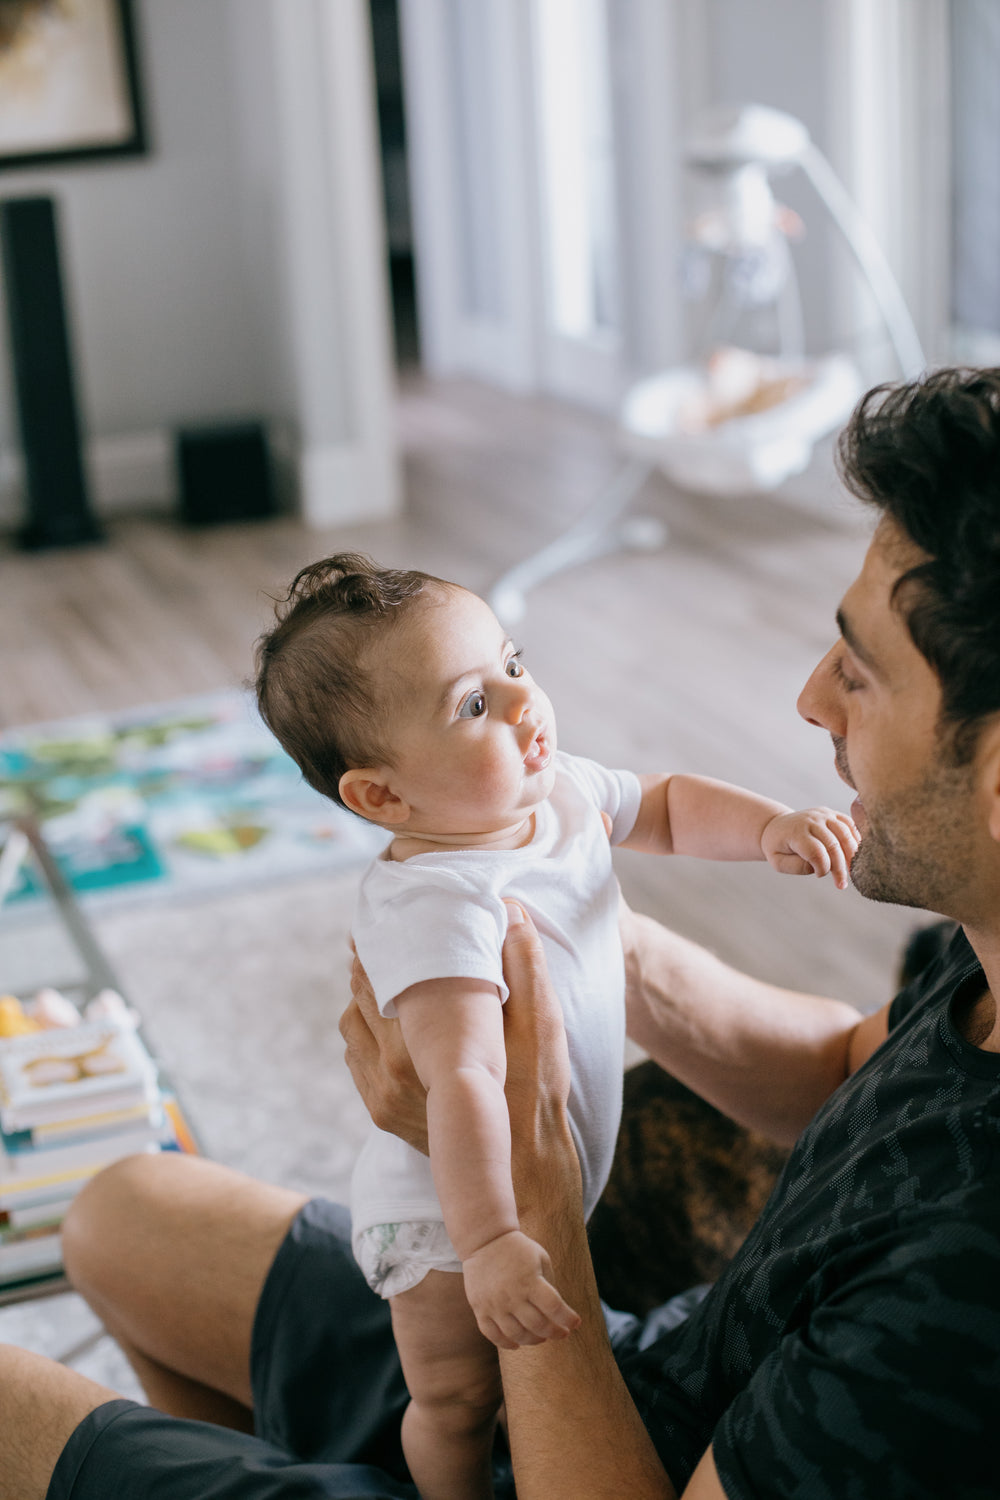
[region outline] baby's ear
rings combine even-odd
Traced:
[[[340,779],[339,788],[341,799],[347,807],[369,821],[387,826],[393,826],[405,822],[410,814],[410,806],[394,793],[388,785],[385,772],[375,768],[355,768],[345,772]]]

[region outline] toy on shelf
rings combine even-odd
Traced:
[[[40,1024],[26,1014],[21,1002],[13,995],[5,994],[0,997],[0,1039],[29,1034],[41,1030]]]

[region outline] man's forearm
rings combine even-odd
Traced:
[[[701,948],[646,917],[622,914],[626,959],[629,1037],[670,1073],[730,1117],[780,1143],[791,1144],[832,1091],[844,1080],[850,1069],[850,1042],[862,1015],[851,1006],[836,1000],[783,990],[734,971]]]
[[[508,1057],[507,1094],[511,1125],[513,1182],[523,1231],[545,1247],[552,1264],[554,1282],[582,1320],[567,1338],[500,1354],[510,1441],[519,1500],[607,1500],[608,1496],[628,1496],[630,1500],[664,1500],[674,1494],[615,1363],[606,1334],[586,1238],[580,1168],[568,1123],[569,1065],[561,1014],[550,984],[538,935],[514,905],[504,949],[504,973],[510,992],[504,1015]]]
[[[567,1339],[500,1353],[509,1436],[519,1500],[606,1500],[610,1496],[628,1496],[630,1500],[670,1500],[676,1494],[622,1379],[609,1344],[591,1264],[582,1210],[552,1167],[562,1150],[573,1151],[572,1143],[554,1148],[551,1139],[548,1149],[519,1174],[518,1191],[523,1229],[548,1248],[557,1284],[582,1317],[581,1324]]]

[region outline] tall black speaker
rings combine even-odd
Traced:
[[[15,389],[23,449],[27,519],[19,539],[25,547],[66,546],[99,540],[100,530],[90,508],[81,450],[81,439],[68,328],[63,296],[54,201],[48,197],[28,197],[0,201],[0,235]]]

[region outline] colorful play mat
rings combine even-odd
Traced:
[[[250,695],[236,688],[111,715],[92,715],[0,733],[0,817],[33,812],[70,885],[87,903],[166,894],[214,893],[236,884],[361,865],[381,847],[385,837],[312,790],[260,720]],[[37,890],[37,878],[27,861],[5,903],[29,905]]]

